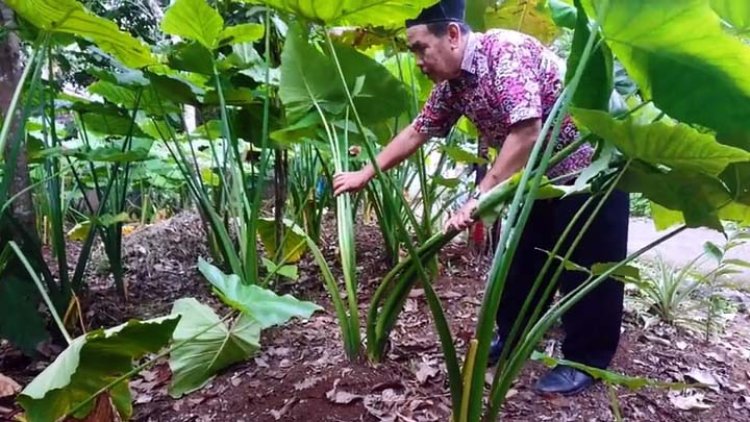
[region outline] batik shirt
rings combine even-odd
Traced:
[[[445,137],[456,122],[463,115],[473,122],[480,134],[479,153],[485,155],[489,146],[499,150],[515,123],[534,118],[546,119],[562,91],[565,68],[565,62],[534,38],[518,32],[509,30],[492,30],[485,33],[470,33],[461,66],[462,73],[460,77],[436,85],[423,109],[412,125],[418,132],[436,137]],[[593,151],[590,145],[585,144],[575,152],[548,172],[549,178],[573,173],[589,165]],[[570,117],[565,117],[556,150],[560,150],[580,136]]]

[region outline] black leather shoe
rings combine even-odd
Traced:
[[[504,339],[501,338],[497,332],[494,335],[494,336],[490,345],[489,357],[487,367],[494,367],[498,362],[500,358],[504,345]]]
[[[535,390],[539,393],[544,394],[558,394],[566,396],[574,395],[583,391],[592,385],[594,380],[591,376],[586,373],[565,365],[558,365],[538,380],[535,386]]]

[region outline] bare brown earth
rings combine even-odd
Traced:
[[[251,360],[232,366],[217,376],[205,389],[175,400],[165,393],[171,376],[166,361],[142,373],[130,383],[135,398],[135,421],[192,421],[448,421],[450,416],[448,388],[440,350],[421,289],[414,289],[394,332],[387,361],[379,365],[348,361],[342,352],[340,331],[314,264],[306,261],[301,264],[301,281],[281,288],[303,299],[315,301],[326,309],[307,320],[293,322],[284,327],[267,330],[262,337],[262,350]],[[504,406],[501,419],[508,421],[614,421],[613,402],[626,421],[705,421],[750,420],[750,321],[745,304],[737,304],[739,311],[727,318],[723,332],[708,342],[696,333],[655,322],[651,315],[629,303],[620,348],[612,369],[616,372],[668,382],[701,382],[712,387],[673,392],[650,387],[637,391],[600,384],[578,397],[540,397],[531,390],[534,380],[546,369],[536,361],[528,364]],[[116,324],[130,318],[145,318],[168,313],[175,299],[192,296],[224,312],[195,268],[197,257],[206,255],[202,231],[195,216],[181,214],[171,220],[141,229],[126,237],[126,256],[130,296],[127,302],[117,298],[107,277],[92,271],[92,290],[84,300],[84,321],[88,329]],[[449,246],[441,255],[441,275],[434,285],[445,306],[459,353],[463,353],[468,340],[472,337],[488,262],[486,258],[478,258],[461,245]],[[366,313],[369,297],[386,270],[378,227],[361,225],[357,231],[361,315]],[[32,362],[6,344],[0,347],[0,372],[24,385],[48,364],[60,347],[48,346],[48,358]],[[0,399],[0,420],[13,418],[18,412],[11,396]],[[541,351],[557,352],[561,333],[557,328],[538,346]],[[333,263],[335,259],[335,240],[328,235],[323,250]]]

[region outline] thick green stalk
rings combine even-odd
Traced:
[[[563,117],[573,97],[593,48],[598,29],[595,24],[582,55],[581,60],[570,83],[563,91],[546,121],[528,161],[528,168],[534,168],[538,156],[554,122],[555,124],[538,168],[539,170],[532,180],[528,195],[522,207],[524,188],[531,177],[531,171],[524,171],[509,213],[508,226],[513,229],[503,231],[502,238],[496,252],[489,280],[489,285],[480,312],[476,333],[479,344],[471,385],[470,402],[463,405],[469,406],[469,421],[479,421],[481,417],[482,401],[484,393],[485,372],[489,354],[490,341],[500,300],[511,264],[523,230],[533,207],[533,202],[547,168],[561,128]]]
[[[424,290],[426,299],[431,310],[443,350],[450,386],[452,403],[455,408],[459,408],[461,403],[462,391],[461,373],[453,339],[439,299],[432,289],[427,272],[419,259],[417,252],[401,219],[396,219],[398,227],[402,234],[402,239],[417,266]],[[366,134],[355,105],[329,32],[325,29],[325,36],[341,82],[347,97],[351,110],[354,114],[358,129],[361,134]],[[371,163],[380,179],[390,181],[389,177],[382,172],[377,163],[372,146],[365,140],[364,145]],[[387,196],[386,206],[393,211],[393,204]],[[402,195],[397,195],[404,203],[405,201]]]
[[[509,345],[514,343],[517,330],[521,328],[521,323],[524,319],[529,307],[549,268],[556,259],[557,253],[579,220],[583,215],[589,204],[593,202],[594,197],[591,197],[577,212],[560,237],[535,280],[531,291],[527,296],[520,314],[515,321],[496,369],[490,394],[490,403],[487,415],[489,419],[496,418],[504,397],[507,392],[500,388],[498,384],[502,373],[507,378],[508,374],[503,372],[505,357],[510,352]],[[627,167],[627,165],[611,184],[587,220],[578,232],[552,277],[548,282],[547,287],[529,319],[532,324],[544,309],[544,303],[554,290],[558,280],[565,268],[565,264],[569,259],[607,200],[614,190]],[[530,327],[526,326],[523,331],[520,338],[524,338]]]
[[[619,270],[652,249],[687,229],[687,225],[684,225],[657,239],[630,255],[624,260],[613,266],[591,281],[578,287],[566,295],[536,323],[519,346],[519,350],[510,361],[508,365],[508,373],[513,376],[504,377],[499,388],[507,391],[514,376],[520,372],[526,360],[539,340],[559,318],[586,295]]]

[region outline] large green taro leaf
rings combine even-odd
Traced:
[[[260,347],[260,325],[250,317],[244,315],[228,327],[214,312],[211,308],[192,298],[184,298],[174,303],[172,314],[182,316],[173,336],[175,345],[190,340],[172,352],[169,363],[173,374],[173,379],[169,389],[170,395],[176,398],[197,390],[206,385],[218,371],[234,363],[246,360]]]
[[[233,274],[227,275],[201,258],[198,266],[200,271],[213,286],[216,292],[226,304],[248,315],[258,322],[263,329],[283,324],[295,317],[308,318],[316,311],[323,309],[311,302],[301,301],[288,294],[281,296],[276,295],[273,291],[254,285],[243,284],[239,277]]]
[[[298,28],[294,27],[288,33],[282,57],[280,95],[291,121],[298,120],[314,109],[316,104],[329,114],[342,115],[349,103],[339,77],[336,64],[332,57],[324,53],[306,40]],[[365,55],[350,47],[336,46],[335,50],[359,114],[365,124],[374,123],[387,118],[400,115],[409,104],[409,97],[403,83],[398,80],[382,65]]]
[[[585,6],[589,16],[599,21],[607,42],[646,96],[652,98],[656,106],[675,119],[708,127],[720,133],[748,133],[750,128],[750,47],[722,29],[720,20],[707,0],[631,0],[623,1],[601,0],[585,0]]]
[[[6,4],[14,9],[16,13],[40,29],[51,32],[70,34],[91,40],[104,51],[113,55],[127,66],[134,68],[139,68],[158,63],[146,45],[127,33],[120,30],[114,22],[97,16],[89,11],[79,2],[75,0],[5,0]]]
[[[711,7],[720,17],[731,25],[738,32],[746,34],[750,33],[750,1],[744,0],[710,0]]]
[[[640,192],[648,199],[670,210],[682,212],[684,220],[689,227],[706,227],[723,230],[719,217],[720,208],[730,202],[730,196],[719,179],[701,173],[678,170],[663,172],[636,161],[629,166],[620,183],[619,187],[628,192]]]
[[[750,153],[741,149],[721,144],[712,135],[702,133],[684,124],[671,125],[661,122],[649,124],[640,124],[630,118],[626,120],[616,120],[607,113],[599,111],[576,109],[572,111],[576,120],[595,134],[617,146],[627,157],[641,160],[654,165],[663,165],[670,168],[691,171],[716,176],[723,172],[730,163],[750,162]]]
[[[605,43],[602,44],[598,33],[595,41],[597,46],[593,49],[585,66],[581,78],[586,82],[579,85],[574,95],[572,103],[575,107],[603,110],[609,110],[609,103],[614,87],[613,59],[612,53]],[[576,22],[570,55],[568,59],[566,77],[566,84],[572,80],[577,69],[581,63],[586,46],[591,35],[588,18],[583,11],[576,13]],[[576,11],[582,7],[579,1],[576,1]]]
[[[133,360],[138,359],[149,353],[155,353],[167,345],[178,322],[178,318],[168,317],[147,321],[132,321],[114,328],[96,330],[75,339],[61,355],[23,390],[17,401],[26,410],[28,421],[56,421],[70,412],[80,403],[93,395],[113,381],[133,369]],[[128,420],[133,411],[127,382],[122,382],[109,392],[118,411],[124,420]],[[76,417],[81,418],[91,410],[91,405],[76,413]]]
[[[199,43],[211,51],[221,45],[245,42],[252,42],[262,38],[264,31],[263,25],[248,23],[225,28],[224,20],[217,10],[210,6],[206,0],[175,0],[167,11],[161,25],[162,30],[166,33],[179,36]]]
[[[243,0],[252,3],[267,4],[282,11],[292,13],[300,17],[319,23],[338,26],[367,26],[389,28],[399,28],[404,26],[404,21],[418,15],[422,9],[436,3],[438,0]]]

